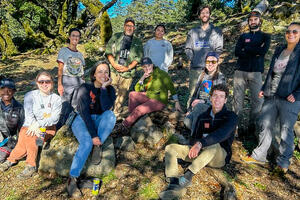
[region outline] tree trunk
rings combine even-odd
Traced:
[[[0,28],[0,35],[1,33],[0,42],[0,46],[2,54],[2,57],[3,59],[9,56],[13,55],[19,52],[14,44],[9,32],[8,27],[8,26],[3,19]]]

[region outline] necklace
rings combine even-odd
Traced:
[[[42,93],[39,93],[40,101],[40,106],[43,110],[45,107],[45,105],[46,103],[44,103],[43,98],[41,94]],[[50,98],[47,103],[47,106],[49,108],[51,108],[51,104],[52,94],[50,94]],[[48,99],[49,94],[47,97]]]

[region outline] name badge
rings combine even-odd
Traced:
[[[210,124],[208,123],[204,123],[204,128],[208,129],[210,126]]]

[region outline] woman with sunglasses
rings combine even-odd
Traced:
[[[46,140],[50,138],[55,134],[56,130],[55,126],[58,121],[62,106],[61,97],[56,94],[52,92],[54,83],[52,75],[46,71],[41,71],[36,77],[36,82],[38,89],[29,92],[25,94],[24,100],[25,120],[23,125],[19,133],[18,141],[15,147],[12,151],[10,155],[4,163],[0,167],[0,171],[4,171],[8,169],[13,165],[19,160],[26,156],[26,166],[23,172],[18,175],[18,178],[27,178],[32,176],[36,171],[36,160],[38,149],[37,141],[39,141],[42,139]]]
[[[68,196],[75,197],[81,196],[81,192],[78,187],[77,183],[77,179],[80,175],[80,174],[91,151],[93,150],[91,164],[97,165],[101,162],[102,152],[102,145],[113,130],[116,120],[114,113],[110,110],[113,106],[116,98],[115,89],[111,86],[112,80],[110,77],[110,71],[109,64],[104,61],[100,61],[93,67],[90,73],[90,79],[92,83],[88,83],[82,84],[78,90],[76,98],[77,105],[76,109],[79,113],[74,120],[71,127],[74,134],[79,144],[77,151],[73,159],[69,175],[70,175],[67,185]]]
[[[279,148],[279,155],[276,160],[277,166],[274,170],[275,172],[286,173],[290,164],[290,159],[293,155],[294,145],[294,137],[293,128],[300,110],[300,46],[299,42],[300,36],[300,23],[293,22],[288,27],[285,34],[286,45],[277,47],[273,56],[269,70],[263,86],[259,94],[260,98],[264,97],[264,104],[263,104],[259,119],[259,143],[252,153],[250,157],[243,158],[244,161],[250,163],[265,163],[268,150],[272,142],[274,132],[272,129],[278,118],[280,125],[281,140]]]
[[[213,85],[223,84],[227,84],[224,76],[219,70],[218,62],[219,60],[219,55],[215,52],[209,52],[206,56],[206,63],[204,71],[201,73],[198,79],[196,87],[191,99],[187,114],[184,120],[186,127],[192,130],[194,129],[197,117],[203,112],[210,106],[209,94],[210,90]]]

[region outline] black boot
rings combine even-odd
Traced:
[[[81,198],[82,196],[82,194],[78,187],[77,180],[78,179],[74,177],[70,177],[67,182],[67,190],[69,197],[76,198]]]
[[[100,146],[95,146],[93,147],[92,156],[91,163],[94,165],[99,165],[102,159],[102,145]]]

